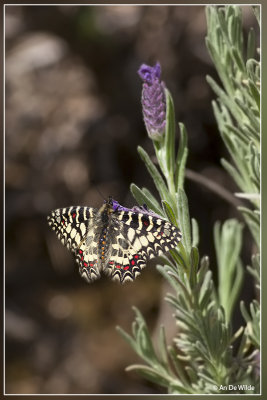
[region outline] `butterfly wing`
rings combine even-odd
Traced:
[[[71,207],[53,210],[48,218],[48,223],[55,232],[63,245],[64,245],[75,254],[75,259],[79,266],[79,271],[82,277],[89,282],[99,278],[100,275],[99,270],[99,263],[97,249],[98,251],[98,234],[95,228],[95,221],[98,210],[90,207]]]
[[[134,280],[140,274],[141,270],[145,267],[148,260],[164,253],[175,247],[181,239],[181,233],[177,227],[153,213],[142,213],[135,209],[132,211],[115,211],[112,217],[113,231],[109,252],[104,270],[113,280],[118,280],[122,283]]]

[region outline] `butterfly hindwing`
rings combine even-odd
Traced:
[[[127,229],[122,222],[115,221],[114,233],[111,238],[110,253],[107,261],[104,268],[104,271],[111,279],[116,280],[122,283],[126,282],[127,280],[131,281],[135,279],[140,273],[142,268],[145,267],[146,263],[145,261],[146,257],[142,257],[140,251],[134,247],[127,236]]]
[[[105,268],[105,272],[114,280],[118,280],[122,283],[128,280],[133,280],[140,274],[141,269],[145,267],[148,260],[164,253],[175,247],[181,238],[181,233],[175,226],[164,220],[156,214],[145,212],[127,210],[114,213],[114,234],[111,246],[111,253]]]

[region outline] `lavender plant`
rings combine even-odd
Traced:
[[[182,233],[182,240],[175,249],[170,251],[170,257],[161,257],[161,264],[157,268],[174,289],[174,294],[166,294],[166,301],[172,306],[174,321],[177,326],[177,334],[171,345],[166,345],[165,330],[161,325],[158,341],[159,352],[155,350],[147,325],[140,311],[134,307],[136,316],[132,326],[132,336],[119,327],[119,331],[146,364],[128,366],[127,371],[135,370],[150,380],[166,388],[169,393],[201,394],[222,393],[259,393],[259,377],[256,372],[259,341],[259,308],[256,300],[252,303],[249,314],[242,303],[242,311],[246,324],[233,333],[231,319],[241,287],[244,269],[241,260],[240,253],[242,245],[242,223],[234,219],[215,225],[215,245],[217,254],[219,281],[217,289],[213,283],[208,256],[200,257],[198,249],[198,224],[194,219],[190,219],[187,197],[184,191],[185,169],[188,151],[187,144],[187,133],[183,124],[179,123],[180,133],[178,149],[175,153],[175,121],[173,100],[170,93],[161,79],[160,65],[158,63],[153,67],[142,65],[138,72],[143,81],[142,102],[144,120],[148,134],[152,141],[158,163],[157,168],[143,148],[138,147],[138,151],[160,195],[161,203],[146,189],[132,184],[131,191],[139,204],[146,203],[148,207],[178,226]],[[244,69],[240,71],[241,65],[232,64],[241,57],[239,50],[241,35],[241,16],[239,7],[207,7],[208,36],[207,42],[214,55],[219,48],[229,45],[233,54],[234,62],[225,51],[226,64],[218,62],[215,66],[222,71],[228,66],[232,72],[236,69],[239,81],[234,84],[235,89],[246,84],[247,91],[244,96],[252,111],[253,126],[248,113],[245,126],[237,119],[233,122],[233,112],[241,107],[240,95],[230,100],[236,103],[235,108],[228,98],[228,103],[223,101],[227,95],[220,89],[219,105],[214,105],[220,131],[226,138],[230,149],[241,144],[235,142],[235,136],[240,139],[242,132],[237,133],[245,128],[247,139],[242,141],[247,152],[242,164],[240,174],[238,159],[236,176],[243,176],[241,191],[245,188],[255,193],[259,171],[255,120],[257,111],[253,102],[256,98],[257,78],[251,75],[244,78]],[[257,281],[258,277],[259,256],[255,255],[249,268]],[[254,212],[250,210],[246,211],[242,210],[246,219],[251,227],[253,221],[248,219]],[[224,36],[229,34],[233,35],[230,45]],[[253,40],[250,38],[250,55],[252,55]],[[224,166],[232,171],[230,164],[224,161]],[[218,40],[218,47],[215,52],[214,40]],[[257,205],[257,200],[253,195],[252,204]],[[218,89],[214,81],[209,78],[212,85]],[[255,223],[252,232],[255,238]],[[228,75],[225,70],[221,76]],[[248,135],[253,128],[254,134]],[[230,146],[231,140],[236,144]],[[256,64],[251,61],[249,65]]]
[[[206,40],[207,47],[222,83],[222,88],[209,75],[207,79],[218,98],[212,103],[219,130],[225,145],[231,156],[233,164],[224,159],[221,160],[222,164],[238,185],[240,192],[235,194],[237,197],[248,200],[248,207],[237,207],[242,214],[254,240],[255,254],[252,255],[252,266],[247,266],[248,270],[255,280],[256,289],[259,289],[260,277],[260,257],[259,253],[260,247],[260,63],[256,60],[255,31],[250,29],[245,48],[244,36],[242,32],[242,18],[241,7],[207,7],[206,11],[208,32]],[[260,309],[259,302],[255,299],[250,306],[250,314],[246,311],[243,301],[241,305],[241,311],[247,323],[245,333],[258,349],[260,345]],[[231,315],[231,304],[228,308],[226,304],[231,301],[231,291],[227,284],[231,267],[230,263],[223,262],[219,269],[219,292],[220,302]],[[220,251],[219,234],[220,236],[218,223],[215,227],[215,239],[217,255]],[[258,6],[252,8],[260,26],[260,11]],[[242,266],[238,266],[239,272]]]

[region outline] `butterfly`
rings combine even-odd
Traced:
[[[87,282],[91,282],[99,278],[101,270],[112,279],[121,283],[134,280],[145,266],[148,260],[164,253],[177,246],[182,236],[180,230],[175,226],[144,206],[130,209],[122,206],[110,197],[99,209],[89,207],[75,206],[54,210],[48,217],[48,223],[65,246],[75,254],[76,261],[79,265],[79,273]]]

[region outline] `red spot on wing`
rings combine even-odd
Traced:
[[[84,266],[88,266],[88,265],[85,261],[84,264],[83,262]]]
[[[133,261],[132,259],[131,264],[134,265],[135,263],[134,259]]]
[[[114,267],[118,268],[121,268],[121,265],[117,265]]]
[[[126,266],[122,269],[127,270],[129,269],[129,268],[128,264],[127,266]]]
[[[76,213],[73,213],[72,216],[74,219],[76,217]]]
[[[135,256],[134,254],[134,258],[137,259],[139,258],[139,255],[136,254]]]
[[[79,253],[82,254],[84,252],[81,250],[79,250]]]

